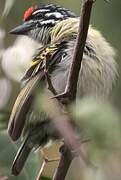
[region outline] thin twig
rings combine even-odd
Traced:
[[[47,163],[45,159],[44,159],[41,166],[39,173],[36,179],[37,180],[41,180],[43,171],[44,171],[45,167]]]

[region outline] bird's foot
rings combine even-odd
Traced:
[[[56,99],[69,98],[69,93],[67,92],[63,92],[63,93],[53,96],[52,99],[56,98]]]
[[[54,88],[49,75],[48,72],[49,71],[45,69],[44,71],[47,82],[48,88],[55,96],[57,93],[55,89],[56,88]]]
[[[70,103],[73,99],[72,94],[74,94],[70,92],[72,91],[68,91],[68,90],[60,94],[58,94],[52,97],[51,99],[54,99],[55,98],[59,100],[63,103],[66,104]]]

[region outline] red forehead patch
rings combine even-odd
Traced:
[[[31,6],[24,14],[23,20],[26,21],[32,14],[34,10],[33,6],[32,8]]]

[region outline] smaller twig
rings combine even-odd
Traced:
[[[36,179],[37,180],[41,180],[43,171],[44,171],[45,167],[47,163],[45,159],[44,159],[41,166],[39,173]]]
[[[48,72],[45,72],[45,76],[47,81],[48,89],[55,95],[57,95],[57,93],[52,84],[52,82],[49,76]]]

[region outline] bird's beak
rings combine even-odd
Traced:
[[[23,24],[16,27],[9,32],[10,34],[21,35],[26,35],[27,33],[28,32],[33,28],[34,24],[33,22],[24,22]]]

